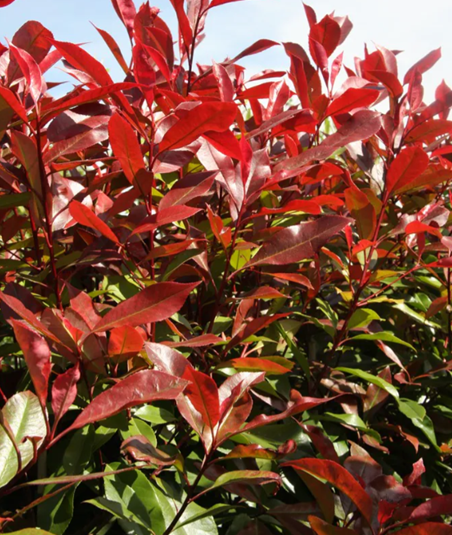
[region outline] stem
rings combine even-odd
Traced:
[[[367,274],[373,254],[377,248],[378,244],[378,238],[389,198],[389,194],[385,188],[381,210],[377,221],[372,239],[372,245],[365,262],[360,280],[351,305],[342,326],[341,330],[336,333],[331,351],[330,350],[328,361],[333,357],[348,331],[348,324],[355,311],[359,306],[359,300],[362,293],[366,288],[368,281]]]
[[[30,212],[30,224],[32,232],[35,254],[37,263],[40,269],[42,266],[42,261],[41,252],[39,247],[39,243],[37,230],[31,211]]]
[[[42,156],[42,151],[40,125],[39,118],[36,119],[36,136],[38,159],[40,172],[41,186],[43,194],[43,204],[45,216],[46,228],[44,234],[49,251],[52,274],[54,281],[54,289],[58,308],[63,309],[61,299],[59,292],[58,276],[55,259],[53,243],[52,223],[51,218],[50,208],[48,204],[48,200],[51,199],[51,193],[45,170],[44,162]]]
[[[17,458],[18,467],[17,470],[17,474],[22,471],[22,462],[21,453],[15,437],[13,432],[8,423],[0,413],[0,425],[4,430],[6,434],[10,440],[14,448]]]
[[[173,520],[163,534],[164,535],[169,535],[174,529],[190,503],[191,503],[195,488],[196,488],[205,470],[206,470],[209,456],[207,453],[204,458],[201,466],[197,476],[192,485],[188,489],[186,498]]]
[[[191,81],[193,67],[194,55],[196,44],[196,40],[198,33],[199,26],[201,19],[206,11],[202,12],[202,6],[201,4],[199,11],[194,30],[193,32],[193,36],[191,45],[191,49],[189,55],[188,75],[187,86],[187,96],[190,92],[192,86]]]
[[[448,341],[449,357],[452,353],[451,341],[452,335],[452,321],[451,292],[451,270],[450,267],[447,271],[447,294],[448,306],[447,310],[448,314]]]
[[[211,332],[213,328],[214,321],[219,310],[221,298],[224,292],[227,282],[231,264],[231,260],[234,250],[242,218],[243,210],[243,204],[238,216],[238,217],[236,226],[232,240],[230,248],[230,253],[227,259],[222,281],[218,292],[216,298],[214,310],[211,321],[208,328],[207,333]]]

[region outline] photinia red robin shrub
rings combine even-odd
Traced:
[[[179,24],[174,36],[158,11],[145,2],[137,11],[132,0],[111,0],[130,37],[131,54],[123,54],[111,34],[97,30],[124,71],[124,81],[113,81],[107,69],[79,45],[61,41],[38,22],[28,21],[0,51],[0,298],[2,317],[0,325],[0,526],[5,533],[184,535],[450,535],[452,531],[452,349],[451,236],[452,123],[449,119],[452,90],[442,81],[431,104],[424,102],[422,77],[441,55],[432,51],[400,77],[395,52],[379,46],[347,65],[338,49],[353,26],[347,17],[328,15],[320,19],[311,7],[304,6],[310,27],[305,46],[262,39],[228,60],[199,65],[194,51],[202,39],[210,10],[232,0],[170,0]],[[279,45],[285,49],[288,64],[247,78],[241,59]],[[68,93],[56,99],[53,66],[58,65],[76,81]]]

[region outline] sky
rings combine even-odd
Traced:
[[[366,42],[372,50],[373,42],[390,49],[403,51],[398,57],[400,73],[404,73],[414,63],[432,50],[441,47],[443,57],[424,77],[425,94],[427,102],[433,98],[435,89],[443,79],[452,87],[452,40],[449,33],[452,16],[452,0],[379,0],[375,2],[362,0],[307,0],[316,11],[319,19],[326,14],[348,15],[355,27],[342,47],[345,53],[345,64],[353,68],[355,55],[363,57],[363,47]],[[206,27],[206,37],[197,51],[196,60],[204,64],[210,64],[212,60],[219,62],[228,56],[232,57],[257,40],[263,38],[275,40],[296,42],[307,48],[308,26],[301,0],[245,0],[212,9],[208,17]],[[86,43],[86,49],[107,67],[115,81],[122,81],[123,75],[112,55],[91,23],[113,35],[128,58],[129,45],[126,30],[117,16],[109,0],[16,0],[13,4],[0,10],[0,40],[5,44],[5,38],[11,39],[18,28],[28,20],[38,20],[52,32],[57,40]],[[246,67],[250,76],[266,68],[285,70],[289,69],[289,61],[280,47],[275,47],[266,52],[241,60],[240,64]],[[150,4],[161,9],[161,15],[176,35],[173,9],[169,0],[151,0]],[[53,72],[53,81],[59,76]],[[142,0],[135,0],[137,7]]]

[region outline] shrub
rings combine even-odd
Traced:
[[[426,55],[399,80],[396,53],[379,46],[349,68],[336,50],[352,28],[348,17],[326,16],[319,21],[312,8],[305,6],[310,27],[307,52],[297,43],[282,43],[290,64],[289,73],[266,71],[247,79],[239,60],[279,44],[263,38],[232,58],[211,66],[195,64],[195,53],[210,10],[232,0],[171,0],[179,23],[177,44],[157,9],[146,3],[136,12],[132,0],[111,0],[129,35],[132,47],[130,66],[111,35],[98,30],[126,75],[123,83],[114,83],[105,67],[78,45],[57,40],[38,22],[28,21],[0,51],[0,94],[1,326],[0,512],[3,531],[46,529],[55,535],[121,533],[168,535],[214,534],[447,535],[452,512],[451,269],[450,205],[452,92],[443,81],[432,104],[423,103],[422,76],[440,58],[439,50]],[[60,60],[77,85],[60,99],[52,97],[44,75]]]

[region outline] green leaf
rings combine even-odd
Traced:
[[[66,491],[48,499],[38,506],[37,512],[38,516],[38,525],[44,529],[47,529],[55,535],[62,535],[68,527],[73,517],[74,505],[74,497],[78,484],[76,484]],[[71,475],[81,474],[90,461],[92,454],[92,442],[94,438],[94,430],[92,425],[79,430],[73,435],[69,444],[64,452],[61,468],[55,476],[64,475],[62,474]],[[50,485],[44,489],[44,495],[52,493],[57,489],[57,485]]]
[[[155,425],[170,423],[176,419],[172,413],[165,409],[158,407],[150,405],[145,406],[141,407],[135,412],[135,417],[139,418],[145,421]]]
[[[99,509],[107,512],[121,521],[120,523],[123,528],[124,526],[124,531],[133,533],[137,535],[149,535],[149,529],[141,523],[140,519],[136,517],[120,502],[107,499],[102,497],[99,497],[94,499],[88,500],[85,503],[93,505]]]
[[[128,423],[128,429],[125,431],[121,431],[121,435],[123,440],[131,437],[137,435],[142,435],[146,437],[153,446],[157,446],[157,440],[154,432],[152,428],[147,424],[143,421],[139,419],[132,418]]]
[[[27,206],[31,198],[30,192],[24,192],[24,193],[5,195],[0,195],[0,209],[8,209],[21,206]]]
[[[55,535],[46,531],[42,530],[38,528],[28,528],[26,529],[20,530],[18,531],[10,532],[10,535]]]
[[[430,320],[427,320],[424,315],[420,314],[409,307],[404,303],[399,303],[392,307],[402,312],[419,324],[426,325],[433,328],[437,329],[441,329],[440,325]]]
[[[396,343],[410,348],[410,349],[414,350],[413,346],[407,342],[395,336],[392,332],[382,331],[381,332],[370,334],[362,334],[348,338],[347,342],[358,340],[380,341]]]
[[[281,479],[279,475],[273,472],[254,470],[239,470],[237,471],[233,471],[220,475],[216,480],[213,485],[204,491],[205,492],[230,484],[235,484],[239,483],[251,485],[262,485],[270,483],[274,483],[281,484]]]
[[[150,529],[157,535],[162,535],[173,520],[186,497],[185,493],[174,489],[168,483],[156,478],[152,482],[140,471],[132,473],[122,473],[105,479],[106,498],[99,499],[89,502],[100,508],[107,510],[117,518],[121,519],[120,524],[129,532],[143,534],[143,528]],[[217,528],[211,515],[205,515],[206,510],[193,502],[187,508],[181,518],[179,527],[173,531],[171,535],[217,535]]]
[[[46,425],[41,406],[37,397],[31,391],[17,393],[9,399],[2,410],[2,417],[8,423],[20,452],[23,469],[33,460],[33,444],[28,437],[35,437],[37,440],[37,448],[41,445],[46,435]],[[18,470],[18,460],[14,446],[4,428],[0,426],[0,487],[4,486],[13,479]]]
[[[421,430],[426,437],[437,450],[439,450],[434,429],[433,422],[427,414],[425,409],[418,403],[412,400],[406,399],[401,399],[398,405],[401,412],[410,419],[414,426]]]
[[[340,367],[336,370],[353,375],[373,384],[386,391],[395,398],[399,400],[399,394],[397,389],[390,383],[381,378],[382,377],[375,376],[362,370],[344,367]]]
[[[309,363],[305,355],[301,352],[297,346],[290,337],[278,321],[276,324],[278,331],[288,346],[298,364],[302,369],[306,375],[309,380],[310,377],[310,372]]]
[[[379,442],[381,442],[381,436],[374,430],[368,427],[364,421],[358,415],[354,414],[344,414],[326,413],[323,415],[314,415],[311,417],[313,420],[326,421],[347,425],[355,428],[373,437]]]
[[[191,516],[182,522],[178,523],[175,529],[177,530],[192,523],[209,517],[213,517],[224,512],[231,512],[231,504],[216,504],[211,507],[207,509],[201,510]]]
[[[361,327],[365,327],[369,325],[372,321],[377,320],[381,320],[380,316],[376,312],[371,309],[364,308],[360,308],[354,312],[348,324],[348,329],[355,329]]]

